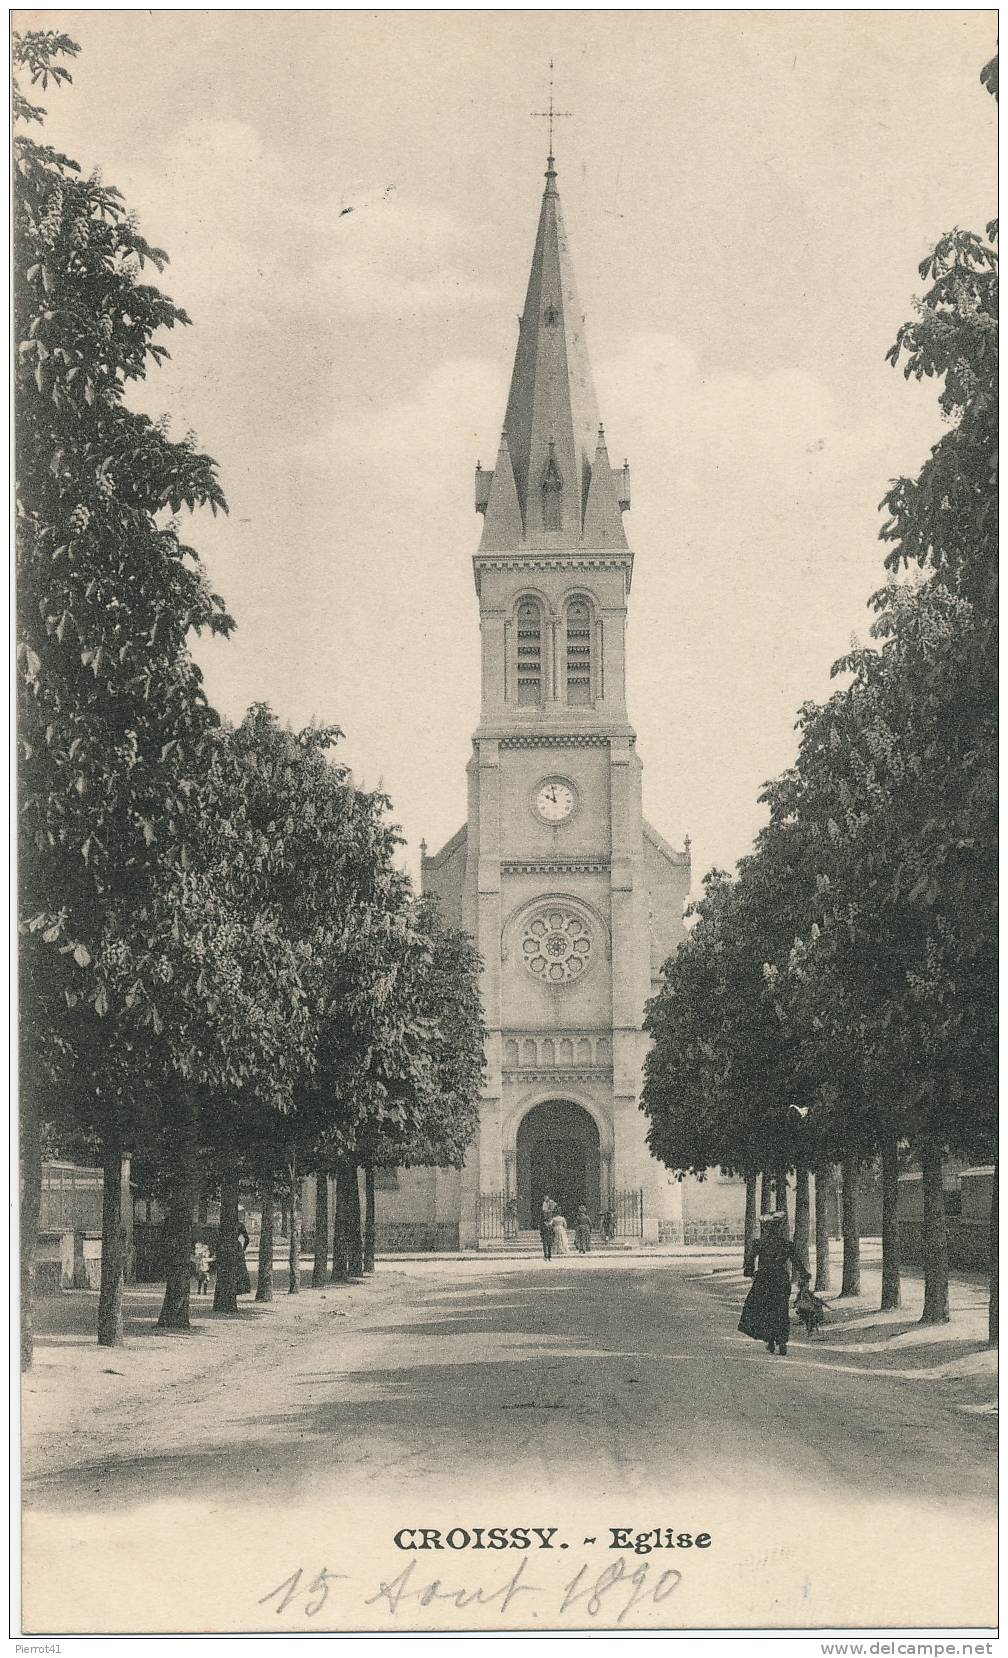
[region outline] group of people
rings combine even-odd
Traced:
[[[811,1273],[786,1231],[786,1216],[781,1210],[760,1216],[761,1234],[747,1250],[746,1269],[754,1272],[753,1281],[742,1310],[738,1328],[745,1336],[764,1342],[768,1352],[786,1357],[790,1328],[790,1300],[793,1271],[800,1285],[794,1306],[809,1335],[824,1322],[825,1306],[810,1288]]]
[[[553,1255],[564,1256],[570,1254],[570,1241],[566,1219],[550,1196],[543,1199],[540,1228],[544,1259],[551,1260]],[[574,1223],[574,1236],[576,1247],[580,1253],[590,1252],[592,1231],[590,1218],[585,1205],[580,1204]]]

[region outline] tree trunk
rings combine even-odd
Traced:
[[[760,1185],[760,1215],[772,1213],[774,1208],[772,1182],[772,1175],[765,1169],[761,1174]]]
[[[213,1309],[214,1315],[233,1316],[238,1314],[237,1293],[239,1180],[237,1163],[228,1163],[221,1182],[220,1220],[216,1250],[216,1277]]]
[[[775,1200],[774,1204],[775,1210],[784,1216],[784,1232],[787,1237],[791,1237],[790,1219],[788,1209],[788,1181],[786,1169],[779,1169],[775,1172],[774,1183]]]
[[[923,1176],[924,1236],[924,1306],[920,1322],[926,1325],[949,1323],[948,1284],[948,1253],[941,1148],[934,1141],[927,1141],[921,1149],[920,1158]]]
[[[301,1218],[300,1185],[297,1170],[296,1153],[292,1152],[289,1161],[289,1194],[290,1228],[289,1251],[289,1294],[298,1294],[300,1290]]]
[[[20,1361],[23,1372],[29,1370],[33,1362],[35,1262],[41,1202],[42,1146],[41,1124],[35,1108],[30,1104],[25,1106],[21,1118],[20,1163],[20,1254],[21,1318]]]
[[[999,1233],[998,1216],[998,1164],[995,1160],[993,1171],[989,1229],[990,1269],[989,1312],[988,1344],[993,1347],[998,1346],[998,1277],[999,1273],[998,1260]]]
[[[898,1141],[892,1136],[887,1136],[883,1142],[881,1163],[882,1173],[882,1285],[880,1311],[898,1309],[901,1304],[901,1248],[899,1206]]]
[[[333,1258],[332,1281],[347,1282],[360,1275],[355,1270],[357,1257],[355,1239],[360,1237],[360,1213],[355,1164],[350,1158],[342,1157],[337,1161],[335,1173],[335,1217],[333,1233]],[[353,1218],[355,1208],[357,1216],[356,1225]]]
[[[315,1230],[314,1259],[312,1282],[312,1288],[324,1288],[327,1278],[329,1231],[328,1208],[328,1173],[321,1169],[316,1172]]]
[[[123,1311],[126,1243],[122,1212],[122,1169],[123,1147],[121,1132],[116,1124],[111,1126],[103,1141],[102,1255],[97,1331],[97,1343],[103,1346],[119,1346],[124,1344],[124,1322]]]
[[[794,1240],[796,1252],[806,1272],[809,1270],[810,1208],[809,1171],[807,1165],[799,1163],[796,1167],[795,1180],[795,1201]]]
[[[816,1292],[831,1290],[830,1242],[835,1201],[835,1180],[832,1165],[826,1163],[817,1167],[815,1173],[815,1221],[816,1265],[815,1288]]]
[[[334,1191],[332,1237],[332,1264],[330,1278],[330,1282],[346,1282],[348,1278],[348,1246],[347,1207],[344,1199],[343,1160],[338,1158],[334,1171]]]
[[[271,1160],[261,1181],[260,1190],[260,1227],[259,1248],[255,1302],[266,1303],[272,1302],[274,1293],[273,1274],[274,1228],[274,1168]]]
[[[186,1104],[177,1149],[170,1172],[170,1184],[167,1196],[164,1236],[166,1263],[166,1289],[158,1321],[158,1328],[173,1330],[189,1330],[190,1324],[191,1261],[193,1242],[193,1216],[198,1184],[196,1162],[196,1125],[192,1107]]]
[[[348,1215],[348,1267],[351,1280],[361,1280],[364,1275],[364,1253],[358,1173],[358,1166],[355,1160],[348,1160],[347,1185]]]
[[[743,1271],[745,1276],[751,1278],[754,1272],[751,1254],[752,1247],[759,1235],[759,1227],[757,1205],[757,1177],[755,1172],[747,1172],[746,1176]]]
[[[860,1293],[860,1244],[858,1202],[858,1193],[860,1169],[857,1158],[847,1157],[842,1166],[842,1201],[843,1265],[840,1297],[858,1297]]]
[[[364,1236],[364,1273],[369,1274],[375,1272],[375,1192],[374,1165],[370,1161],[365,1164],[365,1213]]]

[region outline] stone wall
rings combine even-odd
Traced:
[[[683,1225],[678,1220],[659,1217],[658,1226],[658,1243],[682,1244],[684,1242]]]
[[[741,1247],[744,1240],[744,1213],[738,1220],[706,1220],[694,1218],[688,1218],[685,1225],[685,1244],[690,1245],[717,1246],[737,1244]]]
[[[376,1225],[376,1254],[443,1252],[448,1253],[459,1252],[459,1227],[457,1223],[437,1222],[389,1221]]]

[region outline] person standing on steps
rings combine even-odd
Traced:
[[[785,1216],[781,1211],[760,1216],[761,1236],[751,1247],[749,1265],[758,1261],[754,1278],[742,1310],[738,1328],[745,1336],[765,1342],[768,1352],[786,1356],[790,1325],[791,1267],[795,1267],[804,1287],[811,1276],[784,1230]]]
[[[554,1233],[552,1223],[557,1211],[557,1206],[550,1197],[546,1196],[543,1201],[540,1228],[544,1259],[549,1261],[552,1257]]]

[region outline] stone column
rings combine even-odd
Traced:
[[[475,937],[483,964],[481,985],[487,1033],[485,1054],[487,1063],[480,1108],[479,1144],[471,1149],[462,1177],[462,1209],[460,1239],[464,1247],[476,1243],[476,1209],[479,1193],[503,1191],[503,1151],[501,1139],[502,1050],[501,1031],[501,904],[500,881],[500,749],[496,740],[478,742],[477,767],[478,817]]]
[[[499,709],[503,706],[508,669],[507,658],[509,626],[502,611],[488,608],[482,611],[480,620],[481,638],[481,683],[482,705],[484,710]]]
[[[561,690],[558,647],[558,623],[551,618],[546,624],[546,644],[544,668],[546,675],[546,701],[557,702],[561,700],[560,695]]]
[[[477,1240],[476,1213],[479,1194],[479,1146],[470,1146],[462,1172],[460,1178],[459,1246],[462,1250],[476,1248]]]
[[[644,869],[640,762],[629,738],[612,739],[610,751],[612,853],[611,864],[612,988],[615,1186],[620,1190],[643,1192],[643,1236],[645,1242],[657,1242],[667,1206],[665,1170],[651,1158],[646,1142],[647,1122],[639,1108],[643,1063],[649,1041],[641,1030],[645,1003],[650,991],[650,943],[647,888]]]

